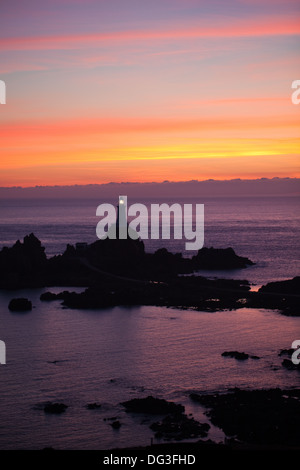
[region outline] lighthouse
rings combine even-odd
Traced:
[[[104,216],[106,212],[108,215],[102,218],[102,219],[97,225],[96,231],[98,238],[103,240],[107,239],[116,240],[128,240],[129,238],[133,240],[139,240],[139,234],[128,224],[127,215],[127,196],[119,196],[119,202],[116,207],[111,204],[103,204],[97,207],[96,215]],[[105,230],[105,226],[110,223],[108,231]]]
[[[116,234],[117,238],[122,239],[127,239],[128,233],[127,212],[127,196],[119,196],[119,203],[117,207],[117,213],[116,230]]]

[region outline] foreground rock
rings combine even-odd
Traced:
[[[28,311],[32,310],[32,302],[29,300],[25,298],[17,298],[13,299],[9,302],[8,309],[11,311]]]
[[[127,412],[141,413],[150,414],[163,415],[175,413],[184,413],[184,406],[167,401],[163,399],[154,398],[153,396],[149,396],[146,398],[138,398],[134,399],[121,403],[125,408]]]
[[[259,292],[264,293],[288,294],[295,295],[299,295],[300,291],[300,276],[297,276],[292,279],[288,280],[275,282],[271,282],[267,284],[262,286],[259,290]]]
[[[206,413],[210,418],[212,423],[221,428],[228,437],[234,437],[243,442],[253,444],[259,445],[263,447],[268,445],[281,446],[299,447],[300,439],[300,429],[298,421],[295,417],[300,415],[300,390],[284,390],[278,389],[247,391],[236,389],[231,393],[222,394],[206,395],[190,394],[191,399],[210,409]]]

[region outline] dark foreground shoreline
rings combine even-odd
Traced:
[[[299,458],[300,452],[299,448],[273,447],[268,446],[261,448],[254,446],[243,446],[217,445],[209,443],[177,443],[175,444],[161,444],[153,446],[92,451],[78,451],[45,449],[40,451],[0,451],[0,458],[7,459],[13,467],[28,466],[39,469],[44,467],[71,468],[85,469],[126,468],[144,469],[165,467],[170,468],[188,468],[199,469],[214,466],[224,468],[224,465],[232,469],[240,469],[252,465],[260,466],[266,463],[266,458],[269,465],[275,462],[277,466],[285,466]]]

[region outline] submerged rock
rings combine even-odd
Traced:
[[[103,406],[102,405],[98,403],[94,402],[96,403],[91,403],[86,405],[86,408],[90,410],[99,409]]]
[[[68,406],[62,403],[56,403],[48,402],[44,407],[44,411],[45,413],[56,414],[60,414],[64,412],[65,412],[68,407]]]
[[[117,421],[113,421],[111,424],[112,428],[114,429],[118,429],[120,428],[122,424],[121,425],[120,421],[116,420]]]
[[[249,358],[249,355],[247,353],[235,351],[226,351],[221,354],[221,355],[225,357],[229,357],[234,358],[238,360],[245,360]]]
[[[17,298],[13,299],[9,302],[8,309],[11,311],[28,311],[32,310],[32,302],[29,300],[25,298]]]
[[[261,358],[260,357],[255,355],[250,355],[246,353],[242,352],[234,351],[226,351],[221,354],[221,355],[225,357],[230,357],[234,358],[238,360],[245,360],[249,358],[257,360]]]

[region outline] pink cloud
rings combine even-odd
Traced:
[[[220,20],[217,24],[209,25],[205,24],[196,26],[190,25],[185,28],[177,28],[153,30],[136,30],[120,31],[96,34],[44,36],[34,37],[17,37],[0,39],[0,47],[4,50],[43,50],[72,49],[95,46],[102,43],[106,45],[115,42],[129,42],[155,40],[176,40],[200,38],[211,38],[215,39],[222,38],[249,37],[255,37],[277,35],[300,35],[300,20],[294,17],[284,17],[280,16],[270,17],[260,17],[244,20],[243,19],[225,22]]]
[[[129,133],[151,133],[194,132],[214,130],[256,129],[289,128],[300,127],[292,115],[268,116],[268,118],[255,116],[237,116],[190,118],[181,119],[149,117],[145,118],[137,117],[131,118],[125,117],[103,118],[75,119],[60,121],[46,120],[18,121],[3,123],[0,128],[0,136],[3,143],[6,141],[13,142],[16,138],[20,138],[31,141],[36,137],[48,136],[68,138],[71,136],[82,136],[106,134]]]

